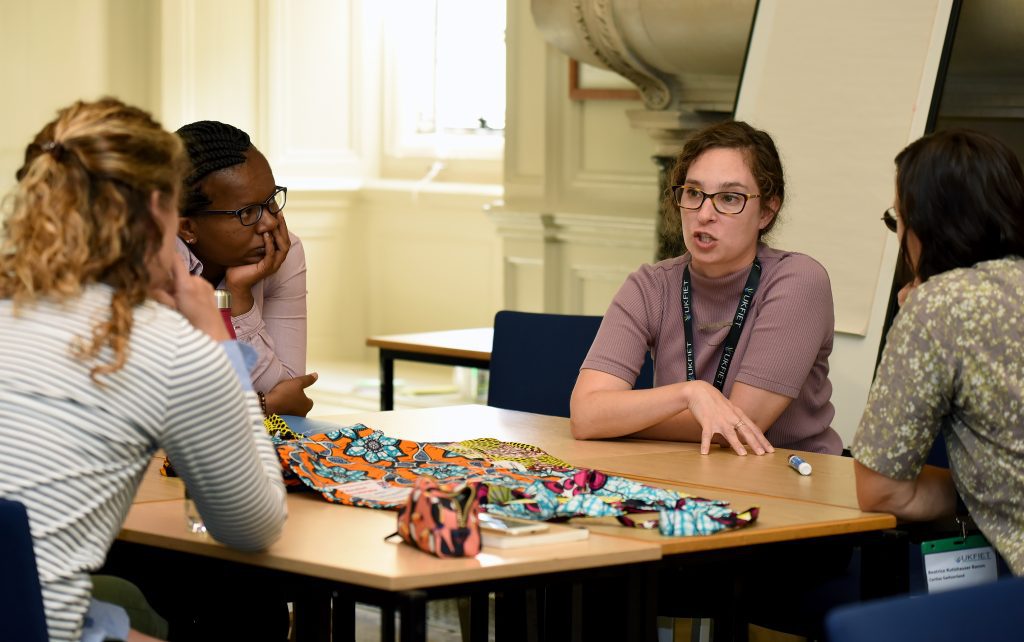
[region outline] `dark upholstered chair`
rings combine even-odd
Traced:
[[[495,317],[488,397],[489,406],[568,418],[570,397],[582,363],[597,333],[602,317],[590,316],[499,311]],[[648,355],[634,388],[650,388],[653,384],[653,365]]]
[[[843,607],[833,611],[826,617],[826,628],[830,642],[893,642],[909,640],[984,640],[988,642],[1006,642],[1020,640],[1024,634],[1024,578],[1011,578],[969,588],[913,597],[899,597]]]
[[[0,499],[0,570],[0,640],[17,640],[21,642],[46,642],[48,638],[40,584],[29,527],[28,516],[24,506],[19,502]]]

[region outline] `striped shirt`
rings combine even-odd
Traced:
[[[74,358],[71,347],[77,339],[90,336],[96,321],[109,316],[111,289],[94,284],[75,300],[64,305],[43,301],[14,310],[10,300],[0,302],[0,496],[22,502],[28,511],[51,640],[79,640],[91,590],[89,572],[99,569],[123,522],[148,463],[156,450],[162,447],[189,488],[210,534],[226,545],[244,550],[262,550],[278,538],[287,513],[279,463],[264,431],[257,396],[244,392],[222,349],[176,312],[150,301],[136,309],[126,366],[96,383],[89,378],[91,363]],[[108,361],[112,353],[104,348],[100,359]]]

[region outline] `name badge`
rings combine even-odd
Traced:
[[[939,540],[928,541],[921,544],[926,578],[929,593],[934,593],[968,587],[997,580],[997,555],[983,535],[972,535],[967,537],[956,537]]]

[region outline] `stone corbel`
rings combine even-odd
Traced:
[[[630,111],[629,117],[633,126],[648,132],[658,145],[657,155],[670,155],[677,153],[688,132],[714,121],[729,117],[732,113],[756,0],[682,0],[675,2],[660,0],[530,0],[535,23],[549,43],[577,60],[616,72],[637,86],[646,109]]]
[[[659,196],[657,228],[659,260],[684,252],[678,214],[661,210],[660,195],[667,191],[667,173],[691,131],[732,116],[754,12],[755,0],[679,0],[671,3],[664,0],[530,0],[535,23],[549,43],[579,61],[616,72],[638,87],[645,109],[626,112],[633,127],[648,133],[656,143],[654,160],[659,170]]]

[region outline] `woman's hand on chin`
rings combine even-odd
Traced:
[[[160,303],[178,311],[197,329],[219,342],[230,339],[221,314],[216,305],[213,287],[201,277],[191,275],[181,261],[172,264],[173,284],[171,291],[164,287],[155,287],[150,290],[150,297]]]
[[[276,215],[277,224],[272,231],[262,233],[265,252],[262,259],[255,264],[231,267],[227,268],[225,280],[229,289],[250,289],[255,283],[276,273],[283,264],[290,250],[291,243],[286,222],[282,211]]]

